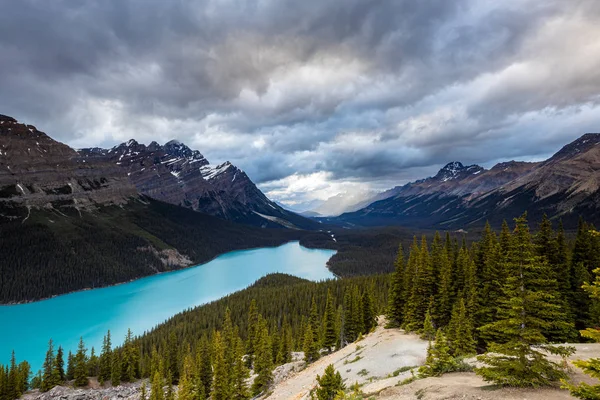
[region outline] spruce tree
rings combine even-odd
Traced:
[[[457,364],[455,359],[450,354],[450,350],[446,338],[441,329],[438,329],[436,334],[434,343],[429,342],[425,364],[419,368],[419,375],[423,377],[435,376],[439,376],[445,373],[454,371]]]
[[[265,322],[261,317],[259,323],[257,349],[256,347],[257,352],[255,362],[254,371],[256,375],[252,387],[252,391],[255,396],[265,391],[271,383],[273,378],[272,373],[273,366],[271,354],[271,346],[269,333]]]
[[[164,381],[159,371],[157,370],[154,374],[152,379],[151,386],[150,400],[164,400],[163,381]]]
[[[234,364],[232,370],[232,380],[233,390],[231,400],[246,400],[251,397],[246,383],[250,375],[249,371],[243,361],[244,351],[243,342],[237,336],[234,357]]]
[[[67,358],[67,362],[66,379],[70,380],[74,379],[74,375],[75,359],[74,355],[73,355],[70,350]]]
[[[88,370],[88,375],[91,376],[98,376],[99,372],[99,360],[97,356],[96,355],[94,346],[93,348],[92,346],[90,355],[87,366]]]
[[[198,397],[198,400],[202,400],[209,396],[211,390],[213,374],[211,358],[210,344],[206,336],[203,336],[200,341],[197,352],[197,379],[198,377],[197,389],[199,393],[201,392],[206,397]],[[198,390],[199,386],[202,386],[202,390]]]
[[[451,312],[454,295],[452,288],[452,278],[453,274],[452,269],[452,263],[448,256],[449,251],[447,242],[442,250],[437,257],[436,266],[439,270],[438,275],[438,282],[437,293],[435,299],[435,308],[433,318],[438,326],[442,327],[447,325],[449,321],[449,317]]]
[[[55,367],[54,343],[51,338],[48,344],[48,348],[43,366],[43,371],[41,387],[41,392],[46,392],[56,386],[60,383],[60,377]]]
[[[403,311],[405,299],[404,286],[404,257],[402,244],[400,244],[394,264],[394,272],[391,279],[388,300],[387,317],[389,327],[399,327],[403,321]]]
[[[308,323],[305,330],[303,345],[304,361],[307,363],[313,362],[319,358],[319,347],[314,339],[312,325]]]
[[[564,388],[568,389],[572,395],[578,398],[586,400],[593,400],[600,399],[600,384],[594,385],[590,385],[586,383],[581,383],[578,385],[569,384],[566,380],[563,380]],[[582,369],[585,373],[593,378],[600,380],[600,358],[593,358],[588,360],[578,360],[574,362],[574,365]],[[584,290],[588,292],[593,299],[600,300],[600,268],[593,271],[597,277],[592,284],[587,283],[583,285]],[[581,335],[594,341],[600,343],[600,329],[589,328],[581,331]],[[600,321],[596,322],[600,325]]]
[[[100,384],[105,384],[103,383],[111,379],[112,361],[112,357],[111,336],[110,329],[104,337],[102,349],[99,361],[99,380]]]
[[[61,346],[59,346],[57,351],[57,355],[56,355],[54,368],[56,369],[56,374],[58,375],[60,382],[64,382],[65,381],[64,358],[64,354],[63,350]]]
[[[75,386],[86,386],[88,383],[88,378],[87,359],[86,354],[87,350],[81,336],[78,347],[78,350],[75,356],[74,378],[74,382]]]
[[[423,328],[421,331],[421,339],[430,341],[433,340],[436,334],[436,330],[433,323],[431,315],[431,310],[433,307],[433,297],[430,302],[430,305],[426,313]]]
[[[329,364],[326,368],[322,376],[317,375],[317,380],[318,386],[316,390],[316,396],[318,400],[334,400],[337,394],[345,389],[342,378],[339,372],[335,371],[333,364]]]
[[[309,317],[309,323],[312,329],[313,333],[312,338],[319,348],[321,347],[320,336],[321,324],[315,298],[314,299],[314,295],[312,298]]]
[[[369,288],[365,288],[361,298],[362,300],[361,308],[362,308],[363,329],[363,333],[368,333],[376,327],[377,325],[376,313],[373,304],[373,300]]]
[[[193,373],[194,369],[193,360],[188,348],[188,353],[185,357],[183,365],[183,370],[179,381],[178,400],[195,400],[194,378]]]
[[[456,357],[472,355],[476,353],[476,344],[473,335],[473,322],[467,314],[464,299],[460,298],[455,305],[452,313],[452,317],[448,327],[447,339],[449,340],[452,354]]]
[[[548,385],[566,376],[560,365],[547,359],[547,353],[566,356],[572,353],[574,349],[561,346],[549,346],[542,332],[554,324],[560,324],[564,311],[550,301],[553,297],[539,288],[546,286],[549,275],[547,265],[535,255],[525,215],[516,219],[516,229],[511,241],[505,268],[508,276],[503,287],[505,297],[500,301],[499,320],[479,328],[485,332],[491,333],[498,341],[489,346],[489,353],[477,358],[487,366],[476,369],[476,373],[482,376],[484,380],[507,386],[526,387],[535,387]]]
[[[247,344],[246,353],[247,357],[246,360],[248,368],[252,368],[254,359],[256,343],[257,343],[258,317],[258,312],[256,300],[252,298],[250,305],[248,315],[248,323]]]
[[[120,356],[120,352],[113,352],[111,359],[112,362],[111,367],[111,373],[110,378],[112,386],[119,386],[121,382],[122,369],[122,365]]]
[[[335,327],[336,323],[335,321],[336,313],[335,311],[336,309],[333,298],[330,291],[328,290],[326,302],[325,312],[324,319],[324,329],[323,346],[327,348],[330,353],[332,348],[336,346],[338,337],[337,332]]]
[[[213,339],[214,359],[213,368],[214,366],[213,375],[212,393],[211,395],[213,400],[229,400],[231,395],[232,390],[230,383],[228,365],[226,364],[224,342],[220,332],[216,332]]]

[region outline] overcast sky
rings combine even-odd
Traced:
[[[512,159],[529,160],[542,159],[585,132],[600,132],[600,1],[596,0],[235,0],[0,0],[0,112],[34,125],[73,147],[112,146],[133,137],[146,144],[153,140],[163,143],[175,137],[201,152],[213,163],[229,160],[243,169],[270,197],[288,204],[301,204],[346,192],[386,188],[431,174],[447,162],[455,160],[489,166],[495,162]]]

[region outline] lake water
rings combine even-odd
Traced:
[[[129,328],[136,334],[140,334],[172,316],[188,308],[212,301],[244,288],[269,273],[281,272],[316,281],[334,277],[326,267],[326,262],[335,252],[330,250],[308,249],[300,246],[298,242],[291,242],[278,247],[230,252],[220,256],[210,262],[183,270],[151,276],[128,283],[105,288],[82,291],[28,304],[0,306],[0,362],[7,363],[14,348],[18,362],[24,359],[30,362],[34,373],[41,368],[49,339],[53,339],[55,346],[62,345],[64,349],[75,351],[81,335],[90,351],[93,345],[98,355],[104,334],[110,329],[113,345],[120,344]]]

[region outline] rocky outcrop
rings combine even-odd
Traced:
[[[32,125],[22,124],[10,117],[0,115],[0,203],[22,206],[60,209],[66,207],[73,207],[81,210],[93,208],[99,205],[122,204],[137,194],[137,190],[129,181],[123,171],[111,164],[97,160],[91,161],[81,158],[77,152],[68,146],[52,139]]]
[[[62,386],[57,386],[47,392],[43,393],[36,390],[27,393],[21,398],[24,400],[114,400],[118,399],[137,400],[141,399],[140,381],[130,384],[115,386],[117,387],[94,388],[90,389],[86,388],[74,388]]]
[[[497,225],[504,219],[510,220],[526,211],[532,220],[539,220],[544,213],[557,220],[561,219],[569,226],[574,226],[580,214],[591,222],[600,222],[600,134],[587,134],[565,146],[547,161],[536,163],[510,161],[498,164],[488,171],[476,165],[465,166],[458,162],[449,163],[435,176],[394,188],[380,196],[379,200],[356,212],[345,214],[332,221],[362,225],[404,224],[425,227],[459,228],[491,222]]]
[[[141,193],[161,201],[185,207],[231,221],[266,227],[308,228],[315,227],[316,223],[284,209],[267,198],[250,179],[245,172],[228,162],[212,166],[198,150],[192,150],[183,143],[173,140],[163,145],[153,142],[147,146],[132,139],[110,149],[91,148],[79,150],[80,156],[89,162],[107,162],[125,170],[130,180]]]

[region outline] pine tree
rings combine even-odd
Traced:
[[[423,329],[421,331],[421,339],[430,341],[433,340],[436,334],[436,330],[433,324],[431,316],[431,310],[433,307],[433,298],[431,298],[429,307],[426,313],[425,318]]]
[[[211,358],[210,345],[206,336],[203,336],[200,341],[197,352],[197,379],[200,381],[196,384],[198,393],[202,394],[205,397],[198,396],[198,400],[203,400],[210,394],[212,383],[213,374]],[[203,388],[200,390],[200,385]]]
[[[214,355],[213,374],[214,374],[212,390],[212,400],[229,400],[231,395],[232,390],[230,385],[228,365],[226,364],[224,342],[220,332],[216,332],[214,336],[214,345],[213,343]]]
[[[291,362],[292,358],[292,353],[291,355],[292,347],[292,332],[286,317],[284,315],[284,323],[283,323],[281,339],[279,345],[276,362],[278,364],[283,364]]]
[[[454,358],[450,354],[450,350],[446,338],[441,329],[436,332],[435,343],[429,342],[425,364],[419,368],[419,373],[421,377],[439,376],[445,373],[454,371],[457,364]]]
[[[18,398],[17,393],[17,372],[16,359],[14,349],[11,355],[10,365],[7,378],[6,386],[3,391],[6,393],[7,398],[11,400]]]
[[[243,360],[244,352],[244,346],[239,336],[236,340],[234,363],[232,370],[232,378],[233,390],[231,399],[236,400],[246,400],[251,397],[246,382],[250,375],[249,371],[246,367]]]
[[[75,356],[74,377],[75,383],[74,381],[75,386],[86,386],[88,383],[88,378],[87,359],[86,354],[87,350],[83,341],[81,336],[78,347],[78,350]]]
[[[111,335],[111,334],[110,335],[110,329],[104,337],[102,349],[99,361],[99,381],[102,386],[105,382],[111,379],[112,361]]]
[[[144,381],[141,386],[140,389],[140,399],[143,400],[147,400],[147,395],[146,382]]]
[[[154,374],[152,379],[151,386],[150,400],[164,400],[163,381],[164,381],[159,371],[157,370]]]
[[[449,340],[452,353],[455,357],[472,355],[476,353],[475,342],[473,335],[473,323],[467,314],[464,299],[460,298],[453,309],[451,321],[448,326],[448,332],[447,339]]]
[[[573,396],[586,400],[595,400],[600,399],[600,384],[596,385],[590,385],[585,383],[581,383],[578,385],[572,385],[563,380],[564,388],[568,389]],[[593,358],[585,361],[583,360],[574,361],[574,365],[583,370],[588,375],[596,379],[600,379],[600,358]],[[588,292],[593,299],[600,300],[600,268],[593,271],[596,276],[595,282],[591,284],[587,283],[582,286]],[[600,343],[600,329],[589,328],[581,331],[581,335]]]
[[[60,383],[60,377],[55,367],[55,362],[54,347],[52,339],[48,343],[48,348],[43,366],[43,371],[41,387],[41,392],[46,392],[56,386]]]
[[[404,257],[402,245],[400,244],[394,265],[394,272],[391,279],[390,288],[388,298],[389,300],[387,312],[388,325],[391,327],[399,327],[403,321],[403,311],[405,299],[404,286]]]
[[[185,357],[183,365],[183,370],[179,381],[178,400],[195,400],[195,396],[194,381],[193,373],[194,369],[193,360],[188,347],[188,353]]]
[[[313,362],[319,358],[319,349],[317,344],[314,339],[312,325],[308,323],[305,330],[304,339],[303,345],[304,359],[307,363]]]
[[[435,313],[431,316],[436,322],[438,326],[446,326],[449,321],[449,317],[452,307],[452,303],[454,296],[452,288],[452,263],[448,256],[449,251],[447,247],[449,243],[445,243],[444,247],[437,257],[435,267],[439,269],[437,293],[435,299]]]
[[[133,333],[129,328],[122,347],[122,359],[121,357],[122,368],[121,381],[128,382],[132,382],[139,377],[139,350],[135,345],[133,341]]]
[[[376,314],[373,305],[373,300],[370,291],[366,287],[362,295],[362,307],[363,333],[368,333],[372,330],[377,326]]]
[[[337,394],[345,389],[342,378],[339,372],[335,371],[333,364],[329,364],[326,368],[322,376],[317,375],[318,386],[316,390],[316,395],[318,400],[334,400]]]
[[[324,319],[324,338],[323,344],[328,350],[328,352],[331,352],[332,348],[336,346],[337,340],[338,339],[337,332],[335,326],[336,325],[335,320],[336,315],[334,301],[330,291],[328,291],[327,296]]]
[[[64,354],[63,350],[61,346],[59,346],[57,351],[57,355],[56,355],[54,367],[59,378],[60,383],[65,381],[64,358]]]
[[[166,378],[172,379],[166,383],[169,384],[177,384],[179,379],[179,367],[178,362],[179,344],[176,336],[175,331],[171,331],[168,338],[167,350],[166,367],[167,365],[166,374]]]
[[[268,388],[272,381],[272,369],[273,369],[271,353],[271,346],[268,329],[264,320],[260,317],[259,322],[258,339],[256,351],[257,350],[255,362],[254,371],[256,375],[252,387],[252,391],[255,396],[263,392]]]
[[[321,347],[320,338],[321,323],[320,321],[315,298],[314,299],[314,295],[312,298],[310,311],[309,318],[309,323],[312,329],[313,333],[312,337],[315,343],[317,343],[319,348]]]
[[[92,346],[90,356],[88,362],[88,375],[91,376],[98,376],[99,374],[99,359],[96,355],[94,346],[93,348]]]
[[[112,386],[119,386],[121,382],[122,369],[122,365],[120,356],[120,352],[113,352],[111,359],[112,362],[111,367],[111,373],[110,378]]]
[[[70,380],[74,379],[75,358],[71,352],[70,350],[67,358],[67,362],[66,379]]]
[[[504,294],[499,311],[499,320],[479,328],[485,332],[491,333],[500,340],[490,345],[488,354],[478,357],[486,366],[476,369],[476,373],[482,376],[484,380],[503,385],[521,387],[535,387],[548,385],[566,376],[558,363],[547,360],[546,353],[564,356],[571,354],[574,349],[560,346],[549,346],[542,332],[561,320],[563,311],[557,306],[549,301],[553,297],[539,288],[546,286],[548,274],[547,265],[535,255],[525,215],[516,219],[515,234],[511,241],[505,268],[508,276],[503,288]]]

